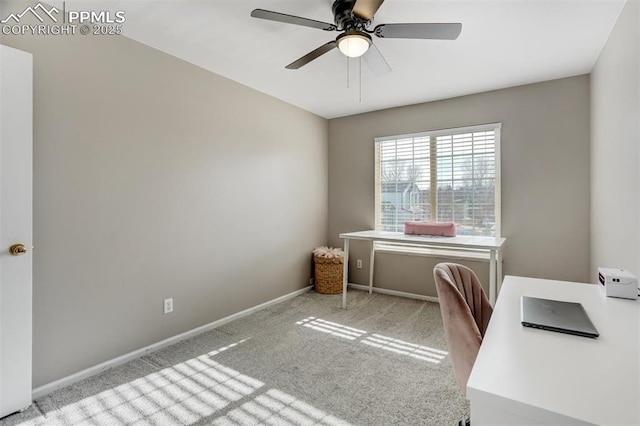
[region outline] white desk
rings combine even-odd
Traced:
[[[501,247],[505,243],[505,238],[493,237],[463,236],[449,237],[427,236],[408,235],[398,232],[368,230],[364,231],[339,234],[340,238],[344,239],[344,261],[343,284],[343,296],[342,307],[346,310],[348,277],[349,240],[363,240],[371,242],[370,257],[369,286],[369,293],[372,293],[375,252],[375,242],[401,243],[455,250],[468,249],[483,251],[488,251],[490,255],[490,277],[489,284],[490,292],[489,299],[493,306],[497,295],[497,283],[502,281]]]
[[[471,404],[471,421],[474,426],[493,425],[640,425],[640,302],[606,297],[596,285],[507,276],[504,281],[496,305],[467,386],[467,396]],[[597,339],[588,338],[523,327],[520,323],[520,298],[523,295],[581,303],[600,334]]]

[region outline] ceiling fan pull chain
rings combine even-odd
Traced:
[[[359,102],[362,102],[362,56],[360,56],[359,59]]]
[[[346,57],[347,71],[347,82],[346,86],[348,90],[350,86],[350,69],[349,65],[350,61],[348,60],[351,58],[344,56]]]

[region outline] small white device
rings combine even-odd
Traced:
[[[600,267],[598,270],[598,278],[599,286],[605,291],[605,295],[609,297],[614,297],[630,299],[638,299],[638,279],[627,270],[611,268],[604,268]]]

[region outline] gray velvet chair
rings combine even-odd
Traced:
[[[461,391],[466,397],[466,387],[471,371],[479,350],[493,310],[479,280],[473,271],[465,266],[453,263],[440,263],[434,267],[434,277],[439,300],[443,323],[456,380]]]

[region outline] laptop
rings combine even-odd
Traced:
[[[521,323],[523,326],[593,338],[598,337],[599,333],[589,318],[584,308],[580,303],[543,299],[526,296],[521,296]]]

